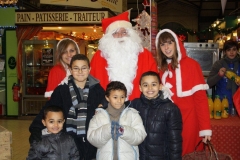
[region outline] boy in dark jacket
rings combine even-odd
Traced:
[[[45,108],[43,117],[42,122],[45,127],[46,125],[46,128],[42,130],[42,141],[38,142],[34,141],[31,146],[28,155],[27,160],[51,159],[66,160],[66,159],[73,160],[78,160],[79,158],[79,153],[73,138],[65,132],[62,131],[63,127],[63,125],[65,121],[62,108],[55,106],[49,106]]]
[[[105,90],[100,86],[99,81],[90,75],[90,64],[88,58],[82,54],[78,54],[73,56],[70,63],[71,70],[71,75],[62,82],[62,84],[57,87],[52,94],[50,100],[46,102],[45,106],[43,108],[33,121],[30,126],[29,130],[31,134],[29,139],[31,144],[34,140],[41,141],[41,131],[44,127],[41,121],[43,113],[44,108],[50,105],[56,105],[62,108],[64,112],[64,117],[66,117],[66,122],[63,127],[63,129],[73,136],[79,152],[81,160],[90,160],[95,159],[97,149],[88,142],[87,137],[87,132],[89,125],[90,120],[93,116],[95,114],[95,110],[105,97],[104,98]]]
[[[162,94],[159,75],[155,72],[150,71],[143,73],[140,79],[140,84],[139,86],[142,93],[140,98],[134,99],[131,104],[133,108],[139,111],[146,131],[147,132],[147,136],[143,142],[139,146],[140,160],[181,160],[182,148],[182,138],[181,134],[182,130],[182,119],[180,111],[178,107],[168,99],[164,99]]]

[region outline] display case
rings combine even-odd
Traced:
[[[23,64],[22,68],[23,70],[23,76],[22,83],[23,81],[22,92],[22,114],[26,115],[29,114],[37,114],[47,100],[44,96],[45,91],[47,86],[48,75],[51,68],[54,66],[55,62],[55,52],[57,41],[55,40],[26,40],[24,41],[23,42],[22,50],[23,56],[22,54]]]

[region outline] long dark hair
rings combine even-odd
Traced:
[[[166,55],[165,56],[161,50],[160,45],[161,43],[165,43],[169,40],[170,40],[176,44],[174,45],[177,45],[175,40],[172,34],[168,32],[163,32],[159,37],[157,47],[156,45],[157,49],[157,60],[158,66],[160,70],[165,71],[168,69],[168,65],[167,61],[168,57]],[[177,51],[177,47],[175,47],[176,53],[177,54],[174,54],[172,58],[171,65],[172,69],[174,69],[174,71],[177,67],[178,69],[178,59],[177,61],[178,56]]]

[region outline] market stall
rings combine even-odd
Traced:
[[[231,117],[232,116],[228,117],[229,118],[219,120],[213,119],[211,119],[211,126],[213,134],[212,137],[212,143],[214,146],[217,152],[229,154],[234,159],[232,160],[236,160],[240,159],[240,118],[239,116],[235,116]]]

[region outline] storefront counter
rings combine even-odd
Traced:
[[[211,125],[213,133],[212,135],[212,139],[211,141],[215,148],[217,152],[229,154],[233,159],[234,160],[240,160],[240,118],[239,116],[235,116],[233,117],[229,117],[225,119],[215,120],[217,119],[211,119]]]

